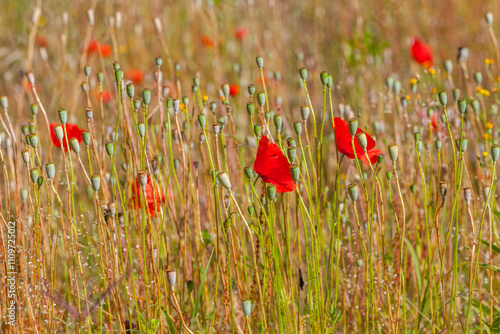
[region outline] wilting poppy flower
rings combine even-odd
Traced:
[[[235,38],[241,41],[245,39],[249,33],[248,29],[245,28],[245,27],[241,27],[237,29],[236,29],[234,33]]]
[[[80,144],[82,141],[82,134],[85,130],[84,129],[80,129],[77,125],[69,123],[66,123],[66,130],[68,139],[68,143],[71,138],[76,138]],[[61,147],[61,143],[57,138],[56,133],[55,135],[54,128],[60,124],[54,123],[50,123],[50,131],[51,139],[53,143],[56,147]],[[67,145],[66,138],[63,138],[62,142],[64,147],[65,151],[68,151],[68,147]]]
[[[254,170],[266,183],[270,183],[276,186],[276,191],[280,193],[287,192],[295,191],[295,184],[292,178],[290,170],[290,165],[287,159],[277,145],[271,143],[266,136],[262,136],[259,143],[256,159],[254,165]]]
[[[355,159],[354,151],[352,146],[351,137],[348,126],[348,122],[345,121],[340,118],[336,117],[334,119],[337,150],[346,156],[350,159]],[[378,156],[383,152],[380,150],[374,149],[375,145],[375,141],[367,134],[358,127],[356,134],[361,133],[365,133],[367,140],[367,146],[366,148],[368,157],[373,165],[377,162]],[[367,159],[364,151],[359,144],[356,138],[354,140],[354,144],[356,151],[356,155],[358,159],[363,161],[368,167],[370,164]]]
[[[214,42],[212,38],[207,35],[203,34],[201,37],[201,40],[205,47],[210,48],[214,46]]]
[[[139,85],[141,84],[144,78],[144,74],[141,70],[137,69],[131,69],[126,71],[126,78],[130,79],[134,84]]]
[[[111,55],[112,49],[110,45],[93,40],[91,40],[87,46],[86,51],[88,55],[102,53],[102,55],[105,59]]]
[[[414,37],[412,46],[411,47],[411,53],[415,61],[424,66],[427,68],[429,68],[433,66],[433,55],[431,47],[427,44],[423,42],[416,37]]]
[[[158,189],[149,174],[147,177],[147,183],[145,189],[147,205],[151,216],[154,217],[157,209],[164,204],[165,200],[165,195],[162,189],[161,199]],[[132,186],[132,192],[133,196],[132,200],[133,204],[140,209],[142,206],[142,202],[141,195],[142,189],[139,181],[139,177],[136,177],[136,180]]]
[[[231,96],[234,96],[238,94],[239,92],[239,85],[237,84],[231,84],[230,87],[230,91],[229,91]]]

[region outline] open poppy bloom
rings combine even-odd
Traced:
[[[147,175],[147,183],[145,189],[147,205],[151,216],[155,218],[155,213],[158,208],[164,204],[165,200],[165,195],[162,190],[161,199],[159,192],[150,175]],[[132,202],[134,206],[138,208],[142,208],[142,202],[141,195],[142,189],[139,181],[139,177],[135,177],[137,178],[132,186]]]
[[[88,55],[102,53],[103,58],[108,58],[111,54],[112,50],[111,46],[107,44],[99,42],[100,41],[91,40],[85,49]]]
[[[427,44],[423,42],[418,38],[414,36],[413,43],[411,47],[411,53],[415,61],[427,68],[433,67],[433,55],[431,47]]]
[[[82,141],[82,134],[85,130],[84,129],[80,129],[77,125],[69,123],[66,123],[66,131],[68,139],[68,143],[72,138],[76,138],[80,144]],[[61,147],[61,142],[58,140],[56,135],[54,131],[54,128],[60,124],[54,123],[50,123],[50,131],[51,139],[53,143],[56,147]],[[62,143],[65,150],[66,151],[68,151],[68,147],[67,145],[66,138],[63,137]]]
[[[234,96],[238,94],[239,92],[239,85],[237,84],[231,84],[230,87],[230,91],[229,91],[231,96]]]
[[[203,44],[205,47],[210,48],[214,46],[214,40],[210,37],[207,35],[203,34],[201,37],[201,40]]]
[[[346,156],[350,159],[355,159],[354,151],[353,149],[351,139],[352,141],[351,135],[349,131],[348,122],[336,117],[334,119],[337,150]],[[359,128],[358,127],[356,134],[360,133],[364,133],[366,134],[367,142],[366,152],[370,161],[370,163],[367,159],[365,153],[363,149],[359,144],[356,138],[354,140],[354,146],[356,151],[356,155],[359,160],[361,160],[368,166],[377,162],[378,156],[383,152],[380,150],[374,149],[375,145],[375,141],[371,137]]]
[[[270,142],[266,136],[262,136],[259,143],[256,159],[254,165],[255,172],[262,178],[264,182],[274,184],[278,193],[295,191],[295,184],[292,178],[290,170],[290,163],[276,144]]]
[[[247,36],[249,32],[245,27],[241,27],[237,29],[236,29],[234,33],[235,38],[239,40],[240,41],[244,40]]]
[[[126,77],[130,79],[134,84],[139,85],[141,84],[144,78],[144,74],[141,70],[137,69],[131,69],[126,71]]]

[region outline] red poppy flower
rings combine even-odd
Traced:
[[[414,37],[412,46],[411,47],[411,53],[415,61],[424,66],[427,68],[429,68],[433,66],[433,55],[431,47],[427,44],[423,42],[416,37]]]
[[[231,84],[230,87],[230,91],[229,91],[231,96],[234,96],[238,94],[239,93],[239,89],[240,89],[238,84]]]
[[[241,41],[245,39],[249,33],[248,29],[245,28],[245,27],[241,27],[237,29],[236,29],[234,33],[235,38]]]
[[[86,51],[88,55],[101,53],[104,58],[108,58],[111,54],[112,53],[112,49],[110,45],[93,40],[91,40],[87,46]]]
[[[47,40],[45,36],[41,35],[37,35],[36,38],[36,44],[40,47],[46,47],[48,43],[47,44]]]
[[[350,159],[355,159],[354,151],[353,151],[350,131],[349,133],[348,123],[340,118],[336,117],[334,119],[337,150],[346,156]],[[378,156],[383,152],[380,150],[374,149],[375,145],[375,141],[367,134],[358,127],[356,134],[361,133],[365,133],[367,138],[367,146],[366,148],[368,157],[373,165],[377,162]],[[358,159],[362,160],[365,164],[369,166],[370,164],[366,158],[365,153],[355,138],[354,140],[354,144],[356,151],[356,155]]]
[[[111,95],[109,91],[108,90],[104,90],[103,89],[102,94],[103,103],[109,103],[111,100]],[[95,92],[94,90],[94,95],[93,95],[96,100],[100,100],[100,91],[96,90]]]
[[[164,204],[165,200],[165,195],[162,189],[161,199],[157,186],[152,179],[149,174],[147,177],[147,183],[145,188],[147,205],[151,216],[155,218],[155,212]],[[132,192],[133,196],[132,201],[134,206],[140,209],[142,206],[142,202],[141,195],[142,189],[139,182],[139,178],[136,176],[136,180],[132,187]]]
[[[201,40],[205,47],[210,48],[214,46],[214,40],[210,37],[207,35],[203,34],[201,37]]]
[[[84,129],[80,129],[77,125],[69,123],[66,123],[66,130],[68,139],[68,143],[71,138],[76,138],[80,144],[82,141],[82,134],[85,130]],[[55,123],[50,123],[50,133],[53,144],[57,147],[61,147],[61,143],[57,138],[55,134],[54,129],[59,124]],[[63,138],[62,142],[64,147],[65,151],[68,151],[68,147],[66,142],[66,138]]]
[[[437,132],[438,130],[438,120],[437,115],[435,112],[431,117],[431,124],[434,132]]]
[[[287,192],[295,191],[295,184],[292,178],[290,170],[290,165],[287,159],[277,145],[271,143],[266,136],[262,136],[259,143],[256,159],[254,165],[254,170],[266,183],[270,183],[276,186],[276,191],[280,193]]]
[[[141,70],[137,69],[131,69],[126,71],[126,77],[130,79],[134,84],[139,85],[141,84],[144,78],[144,74]]]

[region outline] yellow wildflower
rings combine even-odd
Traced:
[[[493,124],[489,122],[487,122],[485,126],[486,130],[487,128],[488,130],[493,128]]]
[[[203,102],[206,102],[208,100],[208,96],[206,95],[205,94],[202,98]]]
[[[437,89],[436,88],[432,88],[432,94],[436,94],[437,93]]]
[[[482,154],[484,159],[485,158],[488,156],[488,152],[484,151]]]
[[[412,85],[416,85],[417,83],[417,79],[413,78],[411,79],[410,80],[410,84]]]
[[[428,71],[428,73],[432,76],[435,74],[436,70],[434,68],[430,68]]]
[[[484,133],[483,135],[483,139],[486,140],[490,139],[489,138],[489,134],[488,133]]]

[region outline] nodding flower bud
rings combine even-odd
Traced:
[[[116,69],[115,72],[115,79],[117,83],[121,82],[121,79],[122,81],[124,75],[123,70],[119,69]]]
[[[63,109],[62,109],[58,111],[59,118],[61,123],[64,124],[68,123],[67,122],[67,111]]]
[[[82,133],[82,140],[85,145],[88,146],[90,145],[91,137],[90,133],[89,131],[85,131],[83,132]]]
[[[261,69],[263,68],[264,62],[263,57],[259,56],[260,57],[256,57],[256,62],[257,66]]]
[[[358,127],[358,121],[356,118],[352,118],[348,120],[348,126],[349,132],[352,138],[353,137],[354,137],[357,131]]]
[[[204,114],[200,114],[199,116],[198,114],[198,122],[201,128],[204,129],[205,129],[206,123],[206,116]]]
[[[217,137],[220,132],[221,128],[221,123],[217,123],[219,122],[215,123],[214,123],[212,127],[213,129],[214,135]]]
[[[231,191],[231,183],[228,175],[224,172],[220,172],[217,174],[217,178],[220,184],[225,188],[230,191]]]
[[[32,134],[28,136],[29,143],[32,147],[36,149],[38,145],[38,138],[36,134]]]
[[[282,116],[280,115],[275,115],[274,118],[274,124],[276,128],[277,132],[282,132],[282,127],[283,123]]]
[[[26,149],[21,151],[22,158],[25,164],[29,166],[30,158],[29,150]]]
[[[292,166],[291,164],[290,170],[293,181],[296,183],[299,181],[300,177],[300,169],[298,165],[297,164],[293,164]]]
[[[442,142],[440,140],[436,140],[435,143],[435,147],[437,151],[440,151],[442,147]]]
[[[7,96],[3,96],[1,97],[0,98],[0,105],[5,111],[8,107],[8,100]]]
[[[442,91],[438,93],[438,97],[439,101],[442,106],[446,106],[447,104],[447,94],[443,91]]]
[[[251,313],[252,309],[252,305],[251,300],[247,299],[246,299],[242,301],[242,309],[245,317],[248,317]]]
[[[288,157],[291,163],[294,163],[297,155],[296,147],[292,146],[291,146],[287,148]]]
[[[491,158],[493,162],[496,162],[498,160],[500,153],[500,146],[498,145],[493,145],[491,148]]]
[[[260,138],[262,134],[262,126],[261,124],[258,124],[254,125],[254,133],[257,138]]]
[[[53,129],[55,135],[58,140],[58,141],[62,142],[62,141],[64,137],[64,130],[62,125],[56,125]]]
[[[138,180],[139,184],[144,192],[145,189],[147,184],[148,179],[148,175],[146,171],[142,170],[138,172]]]
[[[260,107],[263,108],[265,106],[266,102],[266,98],[265,93],[261,92],[257,94],[257,100]]]
[[[79,155],[80,151],[80,147],[79,142],[77,138],[71,138],[69,141],[70,146],[72,150],[77,154],[75,155]]]
[[[357,185],[351,184],[349,184],[348,187],[348,193],[350,198],[352,202],[356,202],[358,198],[358,189]]]
[[[151,91],[148,89],[144,89],[142,92],[142,98],[143,102],[146,106],[149,105],[149,104],[151,100]]]
[[[252,96],[255,94],[256,88],[253,84],[248,85],[248,89],[247,87],[249,95]]]
[[[478,114],[480,110],[480,104],[478,100],[472,100],[471,103],[471,105],[475,113]]]
[[[328,73],[326,71],[322,71],[320,74],[320,78],[321,82],[323,85],[324,86],[326,86],[328,83]]]
[[[126,89],[128,97],[131,99],[133,99],[135,94],[135,86],[131,83],[130,83],[126,85]]]
[[[254,104],[249,102],[248,104],[247,102],[247,107],[246,109],[249,116],[252,116],[254,114],[255,108]]]
[[[270,185],[266,187],[267,193],[267,194],[269,201],[274,201],[274,200],[276,197],[276,187],[274,185]]]
[[[310,114],[310,110],[309,106],[302,106],[300,112],[301,112],[301,116],[304,121],[306,121],[308,118]]]
[[[366,151],[367,145],[367,138],[365,133],[363,132],[361,132],[356,135],[357,141],[361,148]]]
[[[145,131],[146,131],[145,127],[145,123],[141,122],[137,124],[139,136],[142,138],[146,137],[145,136]]]
[[[440,183],[439,181],[439,189],[440,195],[444,198],[446,197],[447,193],[447,186],[448,186],[446,182],[441,181]]]
[[[105,145],[105,149],[107,154],[108,154],[109,157],[112,157],[114,152],[114,146],[112,142],[107,142]]]
[[[447,73],[450,74],[451,74],[451,73],[453,69],[453,62],[451,60],[447,59],[444,63],[444,67]]]
[[[458,99],[457,102],[458,109],[459,113],[463,115],[466,112],[467,108],[467,103],[465,99]]]
[[[397,161],[398,155],[398,146],[395,144],[390,144],[388,148],[389,152],[389,156],[392,161],[395,162]]]
[[[302,123],[300,122],[294,122],[293,126],[294,126],[295,133],[299,136],[301,135],[302,131]]]
[[[487,12],[485,15],[485,20],[489,27],[491,27],[493,23],[494,17],[493,18],[493,13],[491,12]]]
[[[46,164],[45,167],[47,178],[49,180],[53,180],[55,176],[55,172],[56,172],[54,163],[50,162]]]
[[[483,77],[481,72],[475,72],[474,75],[474,79],[479,86],[482,83]]]
[[[37,183],[39,175],[39,170],[36,168],[32,168],[30,171],[30,177],[33,183]]]
[[[174,269],[168,269],[167,272],[167,280],[171,290],[173,292],[175,291],[176,277],[177,279],[176,270]]]
[[[386,171],[386,177],[388,181],[391,181],[393,175],[392,171]]]
[[[467,187],[463,189],[464,191],[464,198],[466,202],[467,205],[469,205],[471,200],[472,200],[472,189],[469,187]]]
[[[254,178],[255,174],[254,170],[250,167],[245,167],[244,169],[244,173],[246,177],[250,180],[252,180]]]

